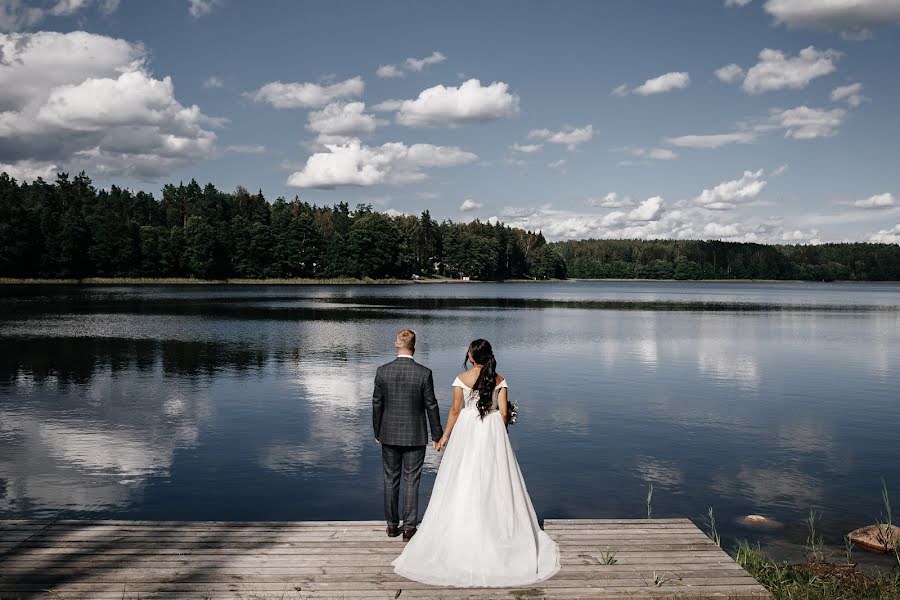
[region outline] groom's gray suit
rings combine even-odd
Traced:
[[[438,405],[435,397],[432,372],[426,367],[415,362],[411,356],[400,355],[393,361],[379,367],[376,372],[373,396],[373,424],[375,437],[381,443],[384,467],[384,502],[385,514],[388,524],[395,527],[399,525],[399,497],[401,470],[405,480],[403,515],[403,527],[407,530],[415,529],[417,525],[418,490],[430,426],[432,440],[438,441],[443,434]]]

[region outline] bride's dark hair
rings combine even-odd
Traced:
[[[476,406],[482,419],[490,412],[493,406],[493,392],[496,386],[496,361],[490,343],[484,339],[476,339],[470,343],[464,364],[464,368],[468,369],[469,355],[476,364],[481,365],[481,370],[472,389],[478,392],[479,396]]]

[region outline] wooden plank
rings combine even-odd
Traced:
[[[390,563],[403,549],[402,542],[385,537],[381,521],[331,522],[164,522],[107,520],[97,521],[0,521],[0,597],[6,600],[15,594],[30,598],[58,598],[45,590],[78,598],[125,600],[124,589],[143,598],[177,598],[199,594],[206,598],[292,598],[393,598],[399,589],[405,598],[510,598],[518,594],[551,598],[658,598],[666,596],[769,598],[768,592],[687,519],[626,520],[622,519],[566,520],[545,521],[545,529],[560,544],[562,569],[556,577],[526,589],[475,589],[437,588],[405,580],[394,573]],[[598,565],[605,549],[616,553],[616,565]],[[653,584],[655,574],[663,574],[663,584],[658,587]]]

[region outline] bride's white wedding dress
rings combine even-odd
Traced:
[[[549,578],[559,570],[559,550],[557,544],[540,528],[502,418],[497,408],[499,389],[508,387],[505,379],[494,391],[494,410],[481,419],[476,404],[478,394],[456,377],[452,386],[463,388],[464,404],[445,448],[428,507],[416,534],[407,544],[402,554],[392,562],[397,574],[426,584],[465,587],[521,587]]]

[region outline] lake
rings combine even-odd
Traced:
[[[521,416],[509,432],[539,518],[636,518],[645,516],[648,485],[653,484],[652,513],[658,517],[688,516],[701,526],[711,505],[728,548],[736,537],[756,540],[784,557],[797,555],[807,536],[803,520],[811,508],[820,512],[825,541],[842,557],[842,535],[879,517],[883,476],[900,508],[900,284],[683,282],[566,282],[326,286],[1,286],[0,299],[0,518],[77,518],[257,520],[382,519],[381,456],[371,431],[371,392],[375,367],[394,358],[393,339],[399,328],[412,327],[419,335],[416,359],[432,368],[444,418],[468,342],[481,336],[491,341]],[[747,514],[763,514],[784,524],[776,530],[749,529],[738,521]],[[422,483],[423,501],[427,499],[441,457],[429,449]]]

